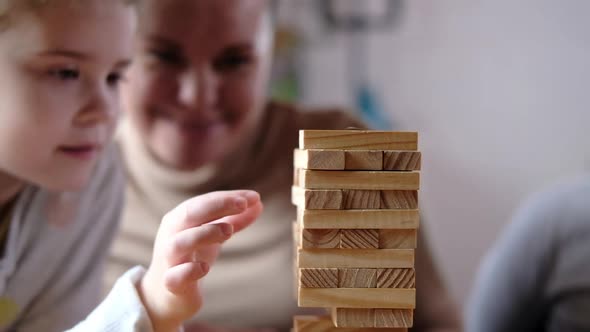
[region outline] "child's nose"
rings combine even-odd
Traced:
[[[81,111],[79,112],[75,122],[81,126],[92,126],[101,123],[107,123],[114,122],[119,111],[118,92],[114,89],[107,87],[100,87],[102,88],[97,88]]]

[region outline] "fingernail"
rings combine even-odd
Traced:
[[[232,234],[233,232],[233,226],[230,224],[224,223],[220,223],[222,224],[219,224],[220,229],[222,233],[226,236],[228,236]]]
[[[238,209],[242,210],[246,208],[247,208],[247,201],[245,198],[241,197],[236,197],[234,201],[234,206]]]
[[[206,263],[206,262],[202,262],[201,261],[200,266],[204,274],[207,274],[209,270],[209,264]]]
[[[260,199],[260,195],[257,192],[253,191],[248,191],[244,193],[244,197],[249,201],[258,200]]]

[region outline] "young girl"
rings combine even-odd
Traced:
[[[165,216],[155,241],[153,260],[147,271],[137,266],[120,278],[107,298],[95,310],[100,294],[103,261],[121,209],[123,180],[109,143],[118,111],[118,84],[129,61],[135,22],[135,11],[128,0],[0,0],[0,331],[58,331],[66,329],[87,318],[73,328],[77,331],[174,331],[202,306],[197,281],[206,274],[217,254],[218,246],[235,232],[249,225],[261,212],[259,194],[249,191],[215,192],[185,201]]]

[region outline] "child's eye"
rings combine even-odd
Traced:
[[[108,75],[106,79],[108,85],[115,86],[123,80],[124,80],[124,76],[122,73],[118,72],[113,72]]]
[[[79,70],[78,69],[66,68],[62,68],[58,69],[53,69],[49,71],[49,75],[58,79],[61,80],[67,81],[68,80],[75,80],[79,78],[80,74]]]

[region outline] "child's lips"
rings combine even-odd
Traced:
[[[100,146],[96,144],[81,144],[83,145],[60,146],[58,149],[60,152],[70,157],[83,160],[87,160],[92,159],[97,155],[100,150]]]

